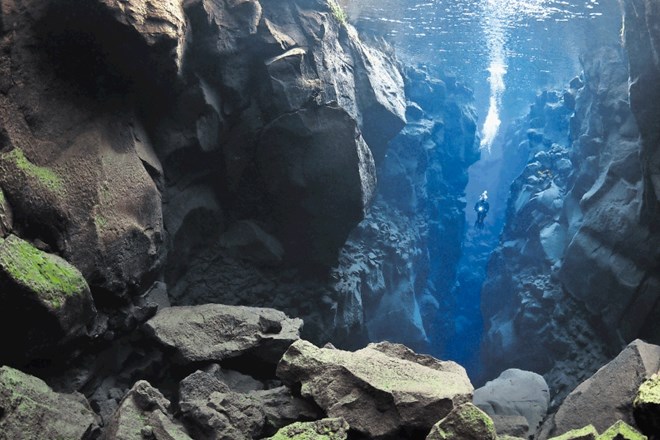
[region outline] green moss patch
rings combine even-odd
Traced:
[[[466,403],[454,409],[443,419],[433,427],[427,438],[431,440],[459,440],[468,439],[495,440],[497,436],[493,421],[486,413],[471,403]]]
[[[347,436],[348,425],[342,417],[337,419],[325,419],[313,422],[296,422],[281,429],[269,440],[345,440]]]
[[[604,432],[603,434],[598,437],[598,440],[615,440],[613,439],[622,440],[647,440],[648,437],[640,433],[635,429],[626,423],[622,421],[618,421]]]
[[[634,402],[634,406],[637,406],[641,404],[660,404],[660,376],[654,374],[651,378],[642,383],[635,398]]]
[[[598,433],[593,425],[589,425],[579,429],[575,429],[565,433],[559,436],[551,438],[550,440],[594,440],[598,438]]]
[[[342,7],[334,0],[328,0],[328,4],[331,12],[333,16],[340,24],[345,25],[348,21],[348,17],[346,13]]]
[[[87,284],[81,273],[76,268],[57,256],[48,254],[37,249],[27,242],[15,236],[11,235],[0,243],[0,270],[17,284],[36,293],[40,299],[56,308],[61,307],[68,296],[83,294],[88,288]]]
[[[63,182],[60,176],[55,173],[52,169],[36,165],[29,161],[21,149],[15,147],[14,149],[0,156],[4,160],[12,163],[27,176],[31,177],[50,190],[57,193],[63,192],[64,188]]]

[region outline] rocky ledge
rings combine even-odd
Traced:
[[[62,383],[51,376],[48,382],[10,367],[0,367],[0,430],[5,438],[65,438],[69,440],[118,439],[273,440],[296,439],[360,439],[495,440],[532,438],[561,440],[594,439],[645,439],[660,435],[657,422],[660,415],[658,370],[660,366],[660,347],[638,341],[631,343],[620,355],[573,391],[555,413],[546,418],[549,399],[547,383],[539,375],[514,369],[475,391],[463,366],[416,353],[402,345],[386,342],[371,344],[354,352],[318,346],[298,338],[301,323],[276,310],[211,304],[201,306],[164,308],[140,328],[141,342],[126,358],[143,358],[142,363],[126,362],[123,377],[127,378],[123,386],[107,381],[95,388],[83,383],[81,392],[58,390]],[[163,353],[144,362],[144,353],[150,351]]]

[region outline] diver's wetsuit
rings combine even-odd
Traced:
[[[483,222],[489,209],[489,203],[485,200],[481,199],[483,200],[480,200],[476,203],[474,208],[477,213],[477,219],[475,225],[479,227],[483,227]]]

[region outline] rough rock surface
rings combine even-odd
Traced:
[[[151,386],[148,382],[142,380],[135,383],[132,389],[125,395],[103,434],[102,439],[107,440],[141,440],[145,438],[160,440],[191,440],[185,428],[175,421],[169,411],[170,403],[159,391]]]
[[[199,306],[178,306],[163,309],[145,324],[146,331],[162,345],[173,348],[181,362],[190,363],[204,361],[219,361],[244,355],[251,355],[267,363],[276,364],[291,343],[299,339],[299,333],[303,320],[288,318],[284,313],[274,309],[257,308],[216,304],[208,304]]]
[[[494,440],[498,439],[493,422],[487,414],[471,403],[466,403],[455,408],[444,418],[434,425],[426,440]]]
[[[534,434],[546,416],[550,399],[550,394],[548,386],[543,377],[535,373],[516,369],[510,369],[505,371],[496,379],[475,390],[473,399],[473,403],[491,417],[494,422],[497,433],[501,435],[506,434],[527,438]]]
[[[345,420],[341,418],[334,418],[332,419],[324,419],[312,422],[297,422],[279,430],[273,437],[269,437],[269,440],[289,440],[304,439],[308,438],[312,439],[335,440],[346,440],[349,427]]]
[[[234,393],[230,391],[229,387],[208,373],[197,371],[182,381],[179,388],[181,410],[185,418],[195,425],[203,437],[221,440],[249,440],[258,436],[262,431],[266,421],[264,412],[260,405],[248,396],[240,393]]]
[[[473,388],[463,368],[452,362],[443,362],[429,356],[419,355],[400,345],[388,343],[372,344],[353,353],[332,348],[318,348],[309,342],[300,340],[290,346],[277,368],[277,375],[288,384],[301,384],[301,396],[310,398],[326,412],[329,417],[343,417],[353,429],[373,438],[394,438],[405,430],[428,431],[438,419],[444,417],[455,407],[471,399]]]
[[[642,382],[660,369],[660,346],[648,344],[640,340],[636,340],[627,346],[617,357],[580,385],[568,395],[555,414],[544,423],[539,438],[543,439],[591,424],[601,433],[619,420],[634,425],[633,408],[633,402]]]
[[[179,385],[179,406],[185,419],[190,422],[200,437],[207,438],[232,440],[256,438],[266,433],[275,431],[297,421],[314,420],[323,416],[318,408],[305,400],[293,396],[290,390],[283,386],[267,389],[254,389],[237,391],[225,382],[227,375],[220,370],[211,368],[206,371],[198,371],[185,378]]]
[[[0,371],[0,437],[8,439],[31,438],[35,439],[39,438],[80,440],[90,438],[98,429],[96,417],[85,398],[79,394],[65,394],[55,393],[46,383],[39,379],[9,367],[3,366]]]
[[[87,326],[91,326],[96,315],[96,310],[87,284],[81,273],[74,267],[58,256],[46,253],[36,248],[31,244],[13,235],[4,239],[0,237],[0,303],[0,329],[7,337],[6,344],[0,355],[0,363],[21,363],[53,351],[61,343],[87,335]]]
[[[655,118],[660,110],[660,92],[656,86],[660,80],[660,34],[658,30],[658,15],[660,11],[656,2],[645,0],[626,0],[621,2],[624,11],[623,40],[628,56],[630,71],[630,105],[638,125],[642,139],[642,147],[640,152],[643,164],[644,185],[644,193],[641,216],[642,222],[657,232],[660,221],[657,216],[660,211],[660,131]]]

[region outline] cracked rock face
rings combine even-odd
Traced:
[[[353,429],[375,439],[395,438],[404,431],[417,431],[427,433],[435,423],[449,413],[455,406],[471,400],[473,388],[463,368],[452,362],[443,362],[428,356],[416,354],[401,345],[388,343],[372,344],[354,353],[330,348],[319,348],[301,339],[290,346],[277,368],[277,375],[288,384],[301,384],[301,396],[311,399],[326,412],[329,417],[343,417]]]

